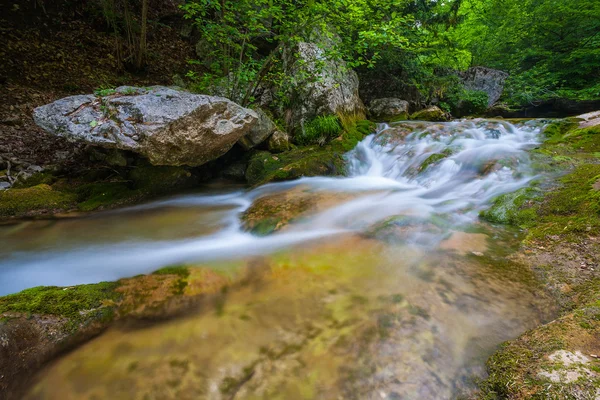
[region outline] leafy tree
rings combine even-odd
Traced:
[[[593,0],[464,0],[459,14],[465,19],[456,31],[455,40],[472,53],[472,64],[502,69],[511,73],[507,90],[511,101],[520,104],[553,97],[566,97],[582,99],[597,98],[600,94],[600,2]]]

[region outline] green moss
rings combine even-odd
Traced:
[[[528,239],[542,238],[548,235],[555,235],[560,234],[570,238],[573,234],[597,234],[600,230],[600,192],[593,187],[600,179],[600,165],[594,164],[581,164],[574,171],[560,180],[561,186],[557,189],[547,194],[537,210],[535,220],[531,220]],[[576,239],[576,235],[571,238]]]
[[[420,173],[424,171],[432,165],[448,157],[448,154],[442,153],[435,153],[437,154],[433,154],[426,159],[418,168],[418,172]]]
[[[43,184],[47,185],[51,185],[56,182],[57,178],[53,173],[47,172],[40,172],[42,173],[37,173],[33,175],[24,181],[18,181],[13,185],[13,189],[29,188],[30,187],[37,186]]]
[[[18,189],[11,189],[0,192],[0,216],[18,216],[27,214],[31,212],[53,211],[57,209],[66,210],[74,207],[76,199],[75,195],[71,193],[65,193],[55,190],[47,184],[41,184],[33,187]]]
[[[158,275],[175,275],[179,276],[183,278],[187,278],[188,277],[190,273],[188,267],[180,265],[175,265],[173,266],[167,266],[153,272],[153,274]]]
[[[83,211],[90,211],[117,205],[123,205],[132,203],[139,200],[143,197],[143,192],[132,190],[127,183],[119,182],[100,182],[81,185],[75,188],[79,201],[78,208]]]
[[[19,313],[49,315],[55,315],[68,318],[73,325],[90,317],[110,317],[111,313],[104,306],[107,301],[115,301],[121,296],[114,290],[120,285],[116,282],[103,282],[101,283],[64,288],[58,287],[37,287],[25,290],[19,293],[0,298],[0,314],[12,312]]]
[[[536,210],[536,206],[532,205],[535,200],[539,199],[541,195],[541,190],[534,188],[523,188],[515,192],[499,196],[495,199],[491,208],[480,213],[481,218],[493,223],[510,224],[508,225],[519,226],[527,225],[536,220],[537,215]]]
[[[250,230],[251,233],[258,236],[267,236],[275,231],[280,221],[279,219],[273,217],[271,218],[266,218],[259,221],[254,224]]]
[[[153,166],[149,163],[140,161],[129,173],[128,177],[133,183],[133,188],[142,191],[147,194],[161,194],[174,189],[179,189],[192,186],[197,184],[197,179],[187,168],[181,167],[159,166]]]
[[[343,155],[355,148],[358,143],[375,130],[375,124],[367,120],[349,122],[345,120],[347,128],[340,136],[324,146],[303,146],[275,155],[265,151],[258,151],[251,156],[246,173],[246,180],[253,185],[259,185],[274,181],[294,180],[301,177],[320,176],[329,176],[344,175],[346,171],[346,161]]]
[[[258,185],[274,181],[280,181],[296,179],[305,176],[338,175],[345,173],[345,161],[343,157],[343,153],[333,150],[331,146],[323,147],[314,146],[296,149],[287,152],[281,153],[275,156],[267,152],[262,151],[255,153],[251,158],[246,173],[247,182],[253,185]]]
[[[562,137],[566,133],[578,127],[578,123],[567,119],[559,120],[553,122],[549,124],[544,128],[542,133],[548,138],[553,138]]]
[[[418,111],[411,115],[410,120],[428,121],[444,121],[447,119],[445,114],[442,110],[437,107],[432,107],[422,110]]]
[[[185,266],[176,265],[174,266],[169,266],[165,267],[153,272],[154,275],[175,275],[181,277],[173,283],[172,290],[173,295],[182,295],[184,292],[188,284],[187,278],[189,277],[190,273],[189,268]]]

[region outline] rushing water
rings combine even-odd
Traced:
[[[544,297],[538,295],[527,270],[504,260],[514,239],[510,233],[478,223],[478,215],[495,196],[522,188],[534,178],[527,150],[539,142],[539,124],[533,122],[514,125],[505,121],[476,120],[445,123],[401,123],[391,127],[383,125],[347,155],[351,173],[345,178],[316,177],[266,185],[249,191],[242,188],[214,189],[208,193],[183,195],[135,207],[78,218],[29,222],[0,227],[0,295],[39,285],[70,285],[110,280],[150,272],[164,265],[186,263],[222,276],[251,275],[255,278],[228,292],[226,302],[213,311],[200,310],[184,318],[134,330],[113,329],[60,360],[46,370],[30,396],[51,399],[210,398],[324,398],[449,398],[471,387],[469,377],[481,374],[483,361],[501,341],[512,338],[546,318]],[[263,237],[243,231],[240,215],[266,199],[294,213],[294,203],[305,206],[282,230]]]

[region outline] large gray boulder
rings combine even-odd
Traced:
[[[482,91],[488,94],[488,107],[490,107],[500,99],[504,89],[504,84],[509,75],[509,74],[503,71],[482,67],[473,67],[460,74],[464,87],[469,90]]]
[[[268,115],[262,109],[256,109],[255,111],[259,117],[257,123],[253,126],[248,134],[241,138],[238,142],[244,149],[249,150],[262,143],[267,139],[276,131],[277,127]]]
[[[382,98],[374,100],[370,103],[369,112],[371,118],[376,121],[385,122],[404,120],[408,119],[409,115],[409,104],[407,101],[396,98]]]
[[[329,52],[340,38],[333,35],[329,36],[321,35],[314,38],[317,43],[309,42],[301,42],[292,48],[286,49],[284,57],[284,68],[289,76],[293,77],[294,84],[291,95],[291,106],[288,122],[294,130],[308,121],[319,115],[364,113],[364,106],[358,94],[359,84],[358,76],[342,59],[335,59],[330,56]]]
[[[102,147],[133,151],[149,159],[153,165],[199,166],[217,158],[224,154],[256,124],[258,117],[254,111],[242,107],[225,98],[194,94],[181,90],[160,86],[147,88],[121,87],[103,96],[81,95],[64,98],[34,110],[34,120],[41,127],[52,134]]]

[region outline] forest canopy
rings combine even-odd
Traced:
[[[434,98],[451,101],[457,89],[455,72],[474,66],[483,66],[503,70],[510,74],[504,101],[512,105],[522,105],[555,97],[584,100],[597,98],[600,94],[600,2],[593,0],[573,0],[568,2],[556,0],[342,0],[239,0],[189,0],[182,6],[186,18],[192,21],[201,33],[204,59],[192,61],[196,66],[189,75],[200,90],[216,85],[224,86],[230,97],[247,104],[252,102],[257,81],[269,80],[281,84],[286,78],[280,68],[285,46],[303,40],[334,42],[327,47],[328,57],[343,58],[351,66],[367,75],[382,74],[411,86],[420,92],[426,102]]]

